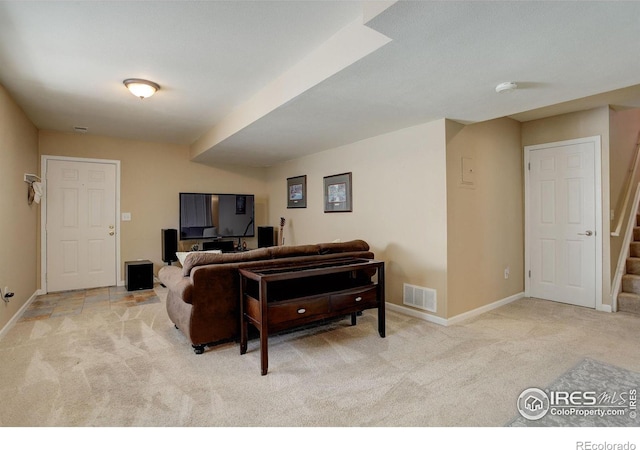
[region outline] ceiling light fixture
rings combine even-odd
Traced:
[[[159,85],[153,82],[147,80],[131,78],[132,79],[126,79],[122,82],[129,90],[133,95],[142,99],[152,96],[156,91],[160,89]]]
[[[505,82],[498,84],[495,89],[497,93],[507,92],[508,93],[513,91],[517,89],[517,84],[514,82]]]

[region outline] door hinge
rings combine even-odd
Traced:
[[[528,169],[530,172],[531,168],[531,165],[529,161],[528,165]]]
[[[528,273],[528,277],[531,278],[531,270],[529,270]]]

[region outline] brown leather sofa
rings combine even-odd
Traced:
[[[285,265],[302,262],[323,261],[349,256],[365,258],[373,258],[374,254],[369,251],[369,245],[361,239],[342,243],[324,243],[312,245],[270,247],[236,253],[226,253],[218,254],[193,252],[185,258],[184,267],[174,266],[163,266],[158,274],[161,283],[168,288],[166,306],[169,317],[175,325],[189,340],[196,354],[201,354],[206,346],[239,339],[240,319],[239,268]]]

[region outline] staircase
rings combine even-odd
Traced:
[[[622,289],[618,296],[617,305],[617,310],[623,312],[628,312],[640,315],[640,214],[636,214],[636,225],[633,230],[633,240],[630,245],[630,251],[629,256],[626,261],[626,273],[622,277]]]

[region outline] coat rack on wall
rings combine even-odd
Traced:
[[[40,177],[34,174],[25,173],[24,176],[24,181],[27,183],[31,184],[37,181],[38,182],[39,182],[41,181]]]
[[[34,200],[39,204],[42,194],[41,178],[38,175],[25,173],[24,176],[24,181],[29,185],[28,190],[28,204],[31,205]]]

